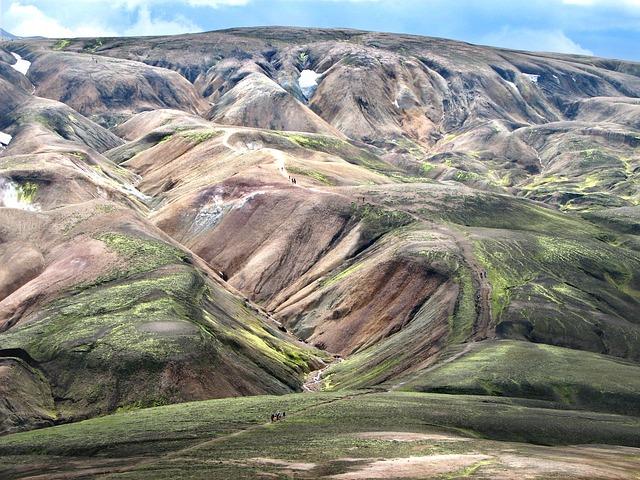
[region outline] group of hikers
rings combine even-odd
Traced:
[[[286,417],[286,412],[281,412],[277,411],[279,412],[273,413],[271,415],[271,422],[282,420]]]
[[[288,176],[289,181],[293,184],[297,184],[297,182],[295,178],[289,175]],[[285,174],[286,172],[286,170],[284,166],[279,166],[278,169],[279,169],[281,173]]]

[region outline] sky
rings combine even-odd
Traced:
[[[479,44],[526,50],[584,54],[640,61],[640,0],[347,0],[0,0],[0,26],[17,36],[81,37],[179,34],[245,26],[279,25],[317,27],[339,27],[443,37]]]

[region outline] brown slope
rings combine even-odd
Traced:
[[[220,281],[208,267],[145,220],[147,198],[134,189],[135,177],[94,150],[120,146],[121,140],[66,106],[34,97],[24,97],[24,104],[12,111],[14,139],[0,159],[3,202],[7,187],[16,190],[19,203],[0,204],[0,260],[0,354],[6,401],[0,413],[1,433],[94,416],[119,409],[226,396],[289,392],[301,389],[302,375],[320,361],[293,338],[279,331],[274,323]]]
[[[335,129],[275,82],[264,75],[259,73],[253,73],[245,77],[219,98],[207,115],[208,118],[217,123],[275,130],[296,131],[341,135]]]
[[[206,105],[187,80],[176,73],[160,68],[152,67],[132,61],[100,57],[88,54],[84,55],[53,52],[37,52],[29,57],[34,61],[27,75],[36,86],[37,95],[63,102],[84,115],[103,119],[103,122],[109,123],[138,112],[158,108],[175,108],[194,113],[204,110]]]

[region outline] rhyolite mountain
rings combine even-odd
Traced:
[[[0,131],[12,137],[0,158],[0,433],[74,421],[125,409],[220,397],[300,392],[306,375],[340,356],[316,382],[326,390],[370,388],[552,400],[566,408],[639,416],[640,400],[640,63],[581,56],[513,51],[432,38],[343,30],[248,28],[189,35],[144,38],[20,39],[0,44]],[[25,76],[15,69],[14,53],[31,63]]]
[[[12,34],[9,32],[1,28],[0,29],[0,38],[3,40],[12,40],[20,38],[20,37],[17,36]]]

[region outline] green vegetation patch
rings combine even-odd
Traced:
[[[427,162],[423,162],[421,165],[421,172],[425,175],[427,175],[437,168],[437,166],[431,163]]]
[[[150,479],[192,478],[204,479],[256,478],[268,474],[278,478],[289,478],[292,474],[286,462],[307,463],[309,469],[299,472],[301,478],[325,478],[355,470],[375,460],[418,456],[475,453],[493,454],[498,445],[482,438],[549,444],[608,443],[623,445],[639,445],[639,418],[555,409],[549,402],[471,396],[396,392],[392,393],[345,392],[336,394],[320,393],[223,399],[146,409],[0,438],[0,453],[14,465],[23,463],[15,456],[23,454],[36,464],[50,463],[57,473],[78,469],[75,461],[65,465],[65,457],[84,455],[83,465],[101,462],[106,458],[121,459],[129,471],[109,474],[109,478]],[[408,432],[418,434],[416,441],[395,441],[389,438],[375,436],[375,432]],[[457,479],[481,469],[481,463],[477,463],[455,471]],[[287,412],[286,420],[270,423],[269,414],[278,410]],[[421,433],[438,434],[441,438],[419,439]],[[508,445],[510,452],[522,455],[518,445]],[[274,459],[285,464],[264,463],[264,459]]]
[[[18,201],[30,204],[34,203],[38,190],[38,184],[33,182],[28,181],[20,184],[17,190]]]
[[[202,279],[184,268],[182,272],[137,280],[121,284],[113,284],[105,288],[94,288],[80,294],[51,303],[43,311],[40,319],[10,331],[3,335],[3,345],[25,349],[38,361],[49,361],[57,356],[73,356],[73,351],[89,353],[102,359],[119,358],[122,364],[113,363],[115,368],[125,368],[127,355],[137,352],[145,354],[149,360],[153,361],[165,358],[171,354],[172,348],[166,340],[157,336],[149,335],[137,329],[138,322],[190,320],[195,317],[194,310],[188,306],[197,304],[202,299]]]
[[[387,209],[367,203],[363,204],[351,203],[352,216],[362,223],[362,234],[367,238],[373,240],[391,231],[409,224],[413,222],[413,217],[409,214],[403,211]]]
[[[71,40],[69,39],[59,39],[53,44],[52,48],[55,50],[63,50],[71,44]]]
[[[300,147],[325,153],[339,157],[352,164],[361,166],[379,173],[388,174],[398,172],[396,168],[389,164],[381,160],[375,155],[366,149],[358,147],[344,140],[324,135],[314,134],[306,134],[283,132],[278,132],[277,135],[292,142]]]
[[[482,179],[482,177],[475,173],[467,171],[459,170],[455,171],[453,179],[458,182],[463,183],[478,181]]]
[[[506,340],[479,343],[469,354],[418,377],[402,388],[412,390],[445,393],[491,395],[549,400],[573,407],[632,415],[640,415],[640,365],[604,355],[541,344]]]
[[[194,131],[186,131],[180,132],[180,136],[196,144],[199,144],[216,137],[220,136],[223,132],[219,130],[196,130]],[[164,140],[171,137],[169,134]]]
[[[168,264],[180,264],[189,260],[189,254],[167,243],[154,239],[137,237],[115,232],[108,232],[95,237],[106,244],[108,248],[117,253],[127,264],[115,268],[105,276],[99,278],[95,283],[102,283],[139,273],[151,271]]]
[[[132,411],[124,411],[103,417],[66,425],[0,437],[0,455],[20,455],[32,452],[48,455],[92,455],[99,452],[101,456],[114,457],[146,453],[158,454],[208,440],[268,421],[270,413],[278,410],[287,411],[292,417],[298,411],[345,396],[348,393],[322,394],[313,395],[263,396],[253,396],[177,404]]]
[[[331,186],[335,184],[332,180],[322,173],[314,170],[311,170],[294,166],[290,166],[286,168],[290,173],[298,175],[303,175],[313,179],[325,185]]]
[[[98,49],[104,45],[104,40],[101,38],[96,38],[86,42],[83,47],[83,51],[90,53],[95,53]]]
[[[603,348],[603,340],[610,352],[623,356],[637,357],[640,353],[633,345],[638,333],[630,323],[626,325],[616,321],[606,322],[607,337],[599,340],[599,328],[606,329],[591,320],[594,311],[601,311],[613,317],[633,318],[632,311],[638,308],[637,288],[640,259],[634,253],[588,237],[576,238],[538,234],[520,235],[513,232],[508,236],[501,238],[486,238],[475,242],[476,256],[485,267],[492,289],[492,314],[497,321],[519,322],[523,327],[529,325],[530,332],[522,332],[529,338],[548,343],[573,339],[576,343],[568,346],[598,351]],[[511,306],[513,299],[519,300],[518,310]]]
[[[360,262],[350,266],[346,268],[332,276],[322,281],[321,284],[322,287],[328,287],[333,285],[349,276],[362,268],[365,264],[364,262]]]

